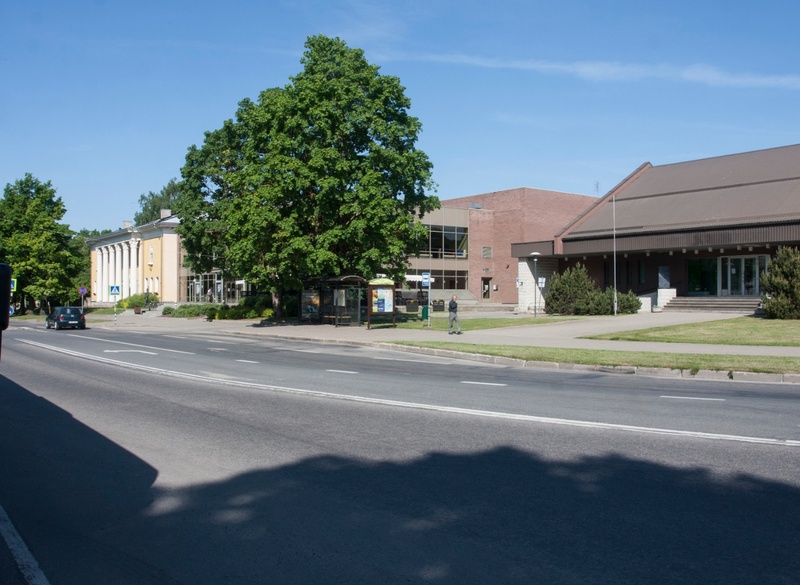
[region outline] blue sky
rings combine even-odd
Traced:
[[[179,177],[187,148],[234,116],[239,101],[270,87],[282,86],[299,71],[304,42],[311,35],[339,36],[387,74],[399,77],[424,128],[418,145],[431,158],[441,200],[522,186],[593,195],[607,192],[645,161],[657,165],[800,143],[800,44],[797,33],[800,4],[792,0],[739,3],[708,1],[643,2],[639,1],[436,0],[393,2],[356,0],[218,1],[5,0],[0,8],[0,184],[12,183],[29,172],[42,181],[50,180],[68,208],[64,221],[74,229],[116,229],[137,211],[139,194],[160,190],[172,177]]]

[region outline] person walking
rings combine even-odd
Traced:
[[[460,335],[461,334],[460,321],[458,315],[458,309],[457,296],[454,294],[448,304],[449,316],[449,335],[454,333],[453,328],[454,322],[456,326],[456,333]]]

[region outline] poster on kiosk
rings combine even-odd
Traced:
[[[391,316],[393,326],[396,326],[396,316],[394,304],[395,288],[395,283],[391,279],[381,278],[369,281],[368,290],[368,299],[367,308],[368,318],[367,329],[371,327],[373,316]]]

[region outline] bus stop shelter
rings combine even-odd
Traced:
[[[307,283],[301,295],[300,321],[325,323],[337,326],[361,323],[361,307],[362,291],[366,289],[367,280],[362,277],[354,275],[343,276],[317,280]]]

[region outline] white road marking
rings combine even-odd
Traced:
[[[471,409],[391,400],[272,385],[230,379],[224,380],[201,375],[175,371],[111,359],[77,352],[24,339],[19,339],[22,343],[63,354],[98,362],[156,374],[197,381],[211,381],[218,384],[264,391],[274,391],[323,398],[447,413],[527,422],[604,430],[611,430],[693,438],[762,444],[778,446],[800,447],[800,440],[766,438],[649,427],[556,418]]]
[[[153,352],[142,350],[132,349],[134,350],[104,350],[104,353],[140,353],[150,355],[158,355],[157,352]]]
[[[243,363],[257,364],[260,362],[256,361],[240,359],[238,359],[235,361]]]
[[[409,359],[386,357],[382,357],[374,356],[371,358],[375,360],[390,361],[405,362],[425,364],[440,365],[452,365],[452,362],[436,362],[425,359]]]
[[[205,349],[212,351],[219,351],[217,352],[230,351],[226,348],[220,348],[210,347]]]
[[[723,402],[727,399],[717,398],[692,397],[684,396],[675,396],[663,395],[659,397],[666,399],[685,400],[706,401],[718,401]]]
[[[168,352],[189,355],[195,355],[194,353],[185,351],[162,348],[143,345],[99,338],[96,338],[82,335],[68,334],[68,336],[74,336],[83,339],[89,339],[103,342],[142,348],[151,349]]]
[[[8,547],[24,579],[28,585],[50,585],[48,580],[40,568],[36,560],[17,531],[4,509],[0,505],[0,534]]]
[[[358,374],[358,372],[356,371],[336,370],[337,369],[327,369],[326,372],[336,373],[349,374]]]
[[[461,381],[460,383],[464,384],[477,385],[493,386],[504,387],[508,385],[504,383],[491,383],[487,382],[469,381]]]
[[[294,348],[282,347],[277,347],[272,349],[279,351],[287,351],[303,353],[308,353],[317,354],[321,353],[320,351],[316,350],[298,349]]]

